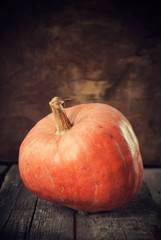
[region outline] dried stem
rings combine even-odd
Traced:
[[[63,106],[64,102],[61,98],[57,97],[54,97],[49,103],[50,106],[54,115],[56,123],[56,130],[55,134],[57,135],[61,135],[65,133],[67,131],[72,127],[72,125],[69,120],[64,110]]]

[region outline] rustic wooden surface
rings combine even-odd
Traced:
[[[1,134],[0,141],[0,160],[5,161],[18,161],[18,149],[24,137],[34,124],[50,112],[48,103],[56,94],[63,98],[73,98],[66,106],[72,106],[76,104],[94,102],[102,102],[112,105],[120,110],[131,122],[138,137],[145,165],[161,165],[161,112],[160,108],[161,96],[161,84],[160,80],[161,72],[161,37],[160,33],[161,19],[159,8],[155,1],[151,1],[152,7],[147,1],[143,4],[135,1],[85,0],[78,1],[70,0],[53,1],[52,5],[47,1],[17,1],[6,2],[6,7],[1,6],[0,13],[0,28],[1,32],[0,47],[0,107],[1,119],[0,130]]]
[[[0,173],[2,186],[0,192],[0,239],[7,240],[51,240],[55,239],[60,240],[118,240],[161,240],[161,216],[159,210],[161,207],[161,193],[160,189],[161,175],[161,169],[145,169],[144,174],[144,182],[136,198],[129,204],[119,209],[112,211],[94,214],[90,214],[86,216],[79,215],[77,212],[65,207],[59,206],[38,198],[28,191],[23,184],[20,177],[17,164],[10,167],[1,165],[0,168]],[[6,168],[9,170],[6,172]]]

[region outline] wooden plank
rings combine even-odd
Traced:
[[[17,164],[16,164],[14,165],[13,165],[7,174],[2,185],[0,192],[0,211],[1,215],[0,220],[0,228],[1,230],[3,226],[9,217],[16,201],[17,196],[18,194],[20,182],[21,181],[18,170]]]
[[[148,187],[150,191],[152,197],[157,207],[160,217],[161,217],[161,169],[159,168],[156,168],[152,169],[144,169],[144,180],[145,180]]]
[[[14,206],[11,210],[11,212],[6,221],[1,231],[0,238],[8,240],[13,239],[25,239],[26,235],[30,228],[30,226],[32,219],[33,214],[37,200],[37,197],[33,195],[23,186],[22,181],[19,187],[18,192]]]
[[[104,240],[102,239],[110,240],[114,239],[123,240],[150,240],[159,239],[159,233],[158,226],[161,224],[157,216],[157,211],[148,189],[145,183],[143,183],[142,187],[136,198],[132,202],[125,206],[121,208],[116,210],[103,213],[96,214],[92,214],[85,216],[76,215],[76,232],[77,240],[91,239]]]
[[[0,193],[1,200],[0,211],[2,213],[1,217],[0,234],[0,239],[6,240],[15,239],[39,239],[48,240],[53,239],[54,236],[57,239],[73,239],[73,211],[69,209],[59,206],[54,205],[41,199],[39,199],[34,195],[28,191],[20,179],[17,165],[12,167],[12,168],[6,176],[2,191]]]
[[[7,240],[15,239],[34,240],[47,240],[54,239],[61,240],[65,239],[82,240],[102,240],[106,239],[115,240],[157,240],[161,239],[161,222],[158,216],[157,208],[151,196],[159,193],[160,182],[158,185],[158,189],[155,185],[160,178],[160,170],[145,170],[144,179],[147,183],[144,182],[136,198],[129,204],[119,209],[112,211],[93,214],[82,216],[70,209],[43,200],[30,193],[23,184],[19,175],[18,166],[14,165],[7,173],[0,192],[0,239]],[[151,195],[147,186],[150,186],[152,193]],[[156,201],[160,201],[159,194]]]
[[[38,199],[38,202],[35,211],[33,219],[33,221],[29,234],[27,234],[27,239],[30,240],[45,240],[62,239],[70,240],[74,239],[73,218],[73,210],[54,204],[51,203],[41,199]]]
[[[7,174],[0,193],[1,202],[0,209],[1,214],[0,235],[0,239],[25,239],[26,231],[28,231],[32,217],[32,216],[37,198],[37,197],[31,194],[23,185],[19,174],[18,167],[17,165],[13,165]]]

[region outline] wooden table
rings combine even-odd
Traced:
[[[20,177],[17,164],[11,165],[13,166],[0,165],[0,177],[1,181],[0,202],[0,239],[5,240],[15,239],[24,240],[54,240],[56,239],[83,240],[146,240],[161,239],[161,169],[144,169],[144,180],[140,191],[135,199],[127,205],[119,209],[113,211],[105,212],[83,216],[68,208],[50,203],[35,196],[25,188]]]

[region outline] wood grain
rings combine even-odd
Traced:
[[[143,183],[142,187],[139,193],[135,199],[130,203],[124,207],[107,213],[104,213],[89,215],[85,217],[77,215],[76,221],[77,231],[77,239],[85,240],[86,239],[96,239],[100,240],[105,239],[130,239],[141,240],[139,239],[151,240],[156,239],[155,233],[155,229],[158,225],[159,221],[157,214],[157,211],[153,202],[150,196],[149,191],[145,183]]]
[[[38,198],[34,195],[29,192],[23,184],[21,180],[19,175],[17,166],[13,166],[6,176],[5,181],[2,187],[0,194],[1,199],[0,206],[1,217],[0,218],[0,238],[5,240],[20,239],[45,239],[43,240],[52,239],[73,239],[73,214],[72,210],[64,208],[60,206],[56,206],[50,203]]]
[[[27,235],[27,239],[32,240],[38,240],[42,239],[43,240],[64,239],[70,240],[74,239],[73,218],[73,211],[67,208],[50,203],[45,201],[41,199],[38,199],[38,200],[34,214],[33,219],[32,225],[31,226],[30,231]]]
[[[0,228],[3,229],[3,228],[10,217],[10,215],[12,211],[17,200],[16,200],[18,196],[21,180],[19,174],[18,168],[17,165],[13,165],[11,169],[10,169],[8,173],[5,177],[4,181],[1,187],[0,194]]]
[[[150,191],[150,193],[157,207],[158,213],[161,217],[161,169],[159,168],[160,169],[155,168],[153,169],[149,168],[148,170],[147,168],[145,172],[144,170],[144,180],[145,180],[148,187]]]

